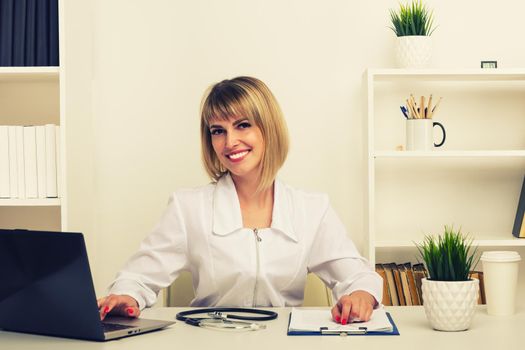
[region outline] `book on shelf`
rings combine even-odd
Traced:
[[[388,290],[388,297],[386,297],[383,291],[383,304],[397,306],[423,305],[423,299],[421,287],[421,280],[429,276],[423,263],[412,264],[407,262],[402,264],[392,263],[380,263],[376,264],[376,270],[379,275],[383,277],[384,285],[384,289]],[[478,304],[486,304],[485,297],[483,272],[477,271],[471,271],[470,276],[479,280],[479,291]],[[390,304],[386,303],[390,300]],[[394,299],[394,294],[397,299]],[[389,278],[389,274],[392,276]]]
[[[39,126],[6,126],[0,125],[0,198],[4,199],[49,198],[58,198],[58,166],[57,149],[61,142],[56,138],[60,136],[58,125],[47,124]]]
[[[525,238],[525,181],[525,176],[524,176],[519,197],[513,229],[512,233],[514,237],[521,238]]]
[[[417,263],[412,266],[412,269],[414,277],[417,295],[421,305],[423,304],[422,287],[422,279],[427,277],[427,272],[425,267],[423,263]]]
[[[399,306],[400,305],[396,287],[393,269],[397,269],[396,264],[392,263],[388,264],[382,264],[385,270],[385,273],[387,277],[387,282],[389,294],[390,295],[391,305],[395,306]]]
[[[57,171],[58,173],[56,146],[58,141],[56,137],[60,135],[57,132],[58,126],[51,124],[47,124],[45,127],[45,138],[46,160],[46,182],[45,186],[46,190],[46,198],[54,198],[58,197],[57,186]]]
[[[37,197],[41,199],[46,198],[46,185],[47,181],[46,174],[46,142],[45,137],[46,135],[45,130],[45,126],[40,125],[35,127],[36,131],[36,149],[37,171]]]
[[[36,32],[35,43],[36,48],[35,51],[35,66],[49,66],[48,54],[49,42],[49,13],[48,0],[38,0],[36,3],[36,9],[35,28]]]
[[[381,264],[376,264],[376,271],[381,277],[383,281],[383,284],[382,299],[381,303],[386,306],[391,306],[392,302],[388,288],[388,283],[385,269],[383,265]]]
[[[25,51],[24,66],[35,66],[36,60],[35,56],[36,44],[36,0],[27,0],[26,5],[26,19],[25,42]]]
[[[58,0],[0,0],[0,66],[59,66],[59,45]]]
[[[24,152],[24,126],[15,126],[16,134],[16,148],[17,146],[16,152],[17,156],[16,160],[17,166],[18,195],[19,196],[15,198],[26,198],[25,183],[25,175]]]
[[[18,178],[17,155],[17,147],[16,126],[8,126],[9,151],[9,171],[10,193],[10,198],[18,198]]]
[[[13,66],[24,66],[25,44],[26,22],[26,0],[16,0],[14,4],[13,25]]]
[[[0,66],[10,66],[12,65],[13,31],[13,14],[14,4],[15,0],[2,0],[0,3]]]
[[[420,299],[417,290],[412,264],[409,262],[404,264],[404,266],[406,270],[410,297],[411,299],[412,305],[421,305]]]
[[[59,35],[58,4],[58,0],[50,0],[49,5],[49,9],[48,13],[49,17],[49,48],[48,52],[49,58],[48,66],[59,66]]]
[[[23,132],[24,144],[24,156],[25,184],[25,188],[26,198],[37,198],[38,196],[37,164],[36,151],[36,130],[34,126],[24,126]]]
[[[392,263],[392,270],[394,278],[395,284],[395,286],[397,293],[399,304],[401,306],[407,305],[404,296],[403,289],[400,272],[396,263]]]
[[[56,124],[55,129],[55,144],[56,166],[56,197],[60,197],[62,189],[61,188],[61,179],[60,175],[61,173],[60,169],[62,168],[61,159],[61,126]]]
[[[7,126],[0,126],[0,198],[10,198],[9,165],[9,142],[8,135],[9,135]]]
[[[398,264],[398,269],[400,277],[401,284],[403,297],[405,304],[405,305],[410,306],[412,305],[412,300],[408,283],[407,269],[405,265],[403,264]]]
[[[485,292],[484,287],[484,281],[483,272],[479,271],[472,271],[471,274],[471,278],[474,278],[479,280],[479,289],[478,304],[486,304]]]

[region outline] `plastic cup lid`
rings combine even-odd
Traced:
[[[481,257],[481,261],[494,262],[514,262],[522,260],[518,252],[514,251],[487,251],[483,253]]]

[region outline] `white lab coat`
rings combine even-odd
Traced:
[[[138,252],[132,256],[110,287],[109,293],[130,295],[137,300],[141,309],[154,303],[160,289],[169,286],[184,269],[192,272],[195,297],[191,302],[191,306],[272,306],[276,307],[300,306],[303,300],[307,273],[312,272],[319,276],[332,291],[335,300],[356,290],[366,290],[380,302],[382,295],[382,280],[359,253],[349,238],[343,225],[330,205],[326,195],[310,193],[295,189],[276,180],[274,188],[274,204],[271,227],[258,229],[259,241],[252,228],[243,227],[240,205],[232,178],[227,174],[216,183],[194,189],[179,190],[171,195],[168,206],[156,228],[143,241]]]

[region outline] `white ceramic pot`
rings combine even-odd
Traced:
[[[424,278],[422,281],[423,304],[427,318],[434,329],[442,331],[460,331],[467,330],[470,326],[475,310],[477,304],[479,289],[479,282],[476,278],[468,281],[435,281]]]
[[[430,36],[404,36],[400,37],[397,37],[397,56],[398,66],[401,68],[424,68],[428,66],[432,55],[432,44]]]

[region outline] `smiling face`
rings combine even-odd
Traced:
[[[248,119],[243,117],[237,118],[233,117],[225,120],[217,119],[212,120],[209,127],[212,145],[216,155],[220,162],[231,174],[233,178],[256,179],[260,176],[260,166],[265,147],[261,130]]]
[[[200,126],[203,163],[206,171],[213,180],[217,181],[225,174],[230,173],[234,179],[239,176],[244,180],[255,180],[259,183],[257,191],[269,188],[273,183],[277,172],[284,162],[288,151],[288,135],[286,125],[279,106],[275,98],[267,86],[261,81],[252,77],[238,77],[230,80],[224,80],[211,86],[205,94],[201,106],[201,117]]]

